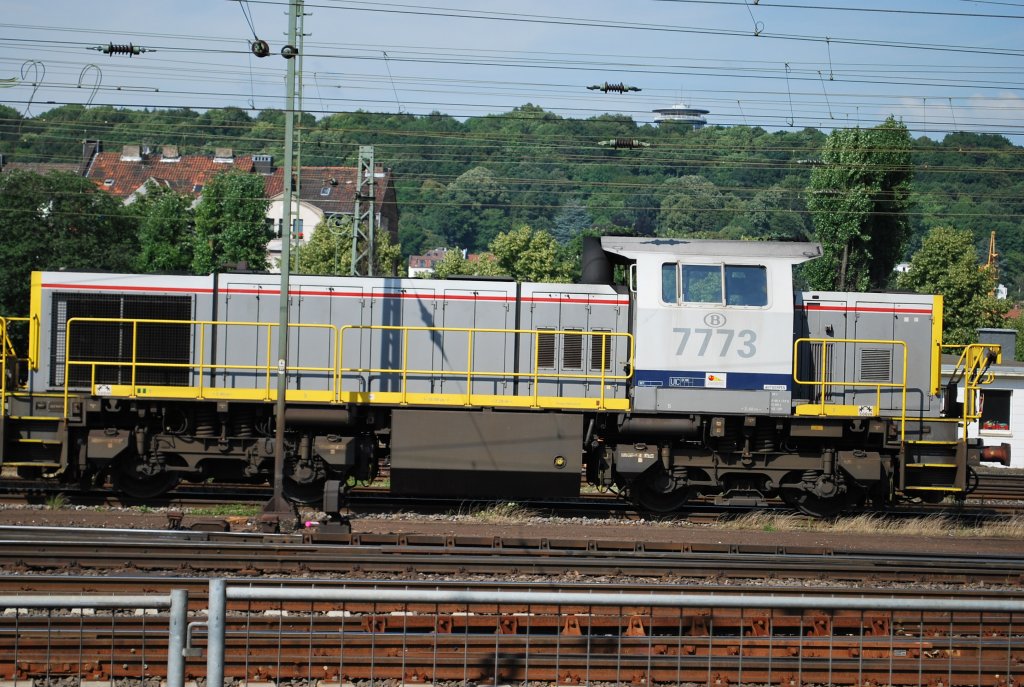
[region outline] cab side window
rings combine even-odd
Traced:
[[[757,265],[693,265],[670,263],[663,263],[661,275],[662,301],[669,304],[685,303],[756,307],[768,306],[766,267]]]
[[[662,301],[666,303],[674,304],[678,302],[678,288],[677,263],[664,263],[662,266]]]
[[[689,303],[722,303],[722,270],[720,266],[696,265],[683,265],[681,269],[683,297],[683,301]]]
[[[762,266],[746,266],[726,265],[724,269],[725,277],[726,304],[741,306],[764,306],[768,305],[766,268]]]

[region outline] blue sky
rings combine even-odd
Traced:
[[[586,117],[606,112],[626,114],[641,122],[652,121],[651,109],[683,102],[710,110],[711,123],[760,125],[769,128],[875,125],[891,112],[904,120],[916,135],[938,137],[951,130],[992,131],[1024,143],[1024,1],[945,0],[896,2],[793,0],[783,3],[748,0],[561,0],[557,1],[457,0],[306,0],[303,107],[318,114],[359,109],[420,114],[437,111],[461,117],[506,111],[527,101],[565,116]],[[108,0],[8,0],[0,24],[0,79],[15,78],[16,85],[0,90],[0,101],[34,115],[61,103],[204,108],[229,105],[258,109],[284,106],[284,60],[278,55],[287,25],[286,0],[138,0],[130,3]],[[137,57],[107,56],[86,48],[109,43],[133,43],[153,50]],[[257,35],[270,43],[274,54],[262,60],[248,55],[248,42],[254,37],[242,9],[248,10]],[[587,91],[587,85],[623,81],[644,90],[624,95]]]

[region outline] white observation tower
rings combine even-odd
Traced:
[[[674,122],[688,125],[694,129],[699,129],[703,127],[708,123],[705,117],[711,111],[704,109],[694,108],[682,103],[670,107],[652,110],[656,113],[655,122],[659,124],[670,122]]]

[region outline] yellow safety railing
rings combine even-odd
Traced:
[[[409,390],[409,376],[449,377],[466,381],[466,392],[453,394],[426,394],[436,401],[442,401],[447,405],[474,406],[473,378],[500,379],[510,381],[521,379],[533,382],[530,407],[537,408],[542,407],[539,382],[548,380],[600,383],[600,393],[595,409],[604,410],[609,408],[606,392],[608,382],[628,381],[633,374],[632,335],[627,333],[600,331],[441,327],[372,325],[346,325],[341,327],[337,360],[344,361],[344,344],[347,333],[367,331],[393,331],[402,335],[402,362],[400,367],[340,367],[338,389],[345,374],[398,375],[400,379],[400,390],[396,392],[398,403],[405,404],[419,400],[421,395],[413,396]],[[541,372],[540,359],[540,344],[541,336],[566,336],[591,337],[592,345],[601,345],[600,372]],[[449,370],[408,368],[409,336],[415,332],[424,332],[430,334],[465,334],[467,354],[465,369]],[[476,337],[486,334],[528,336],[533,338],[532,370],[524,372],[513,372],[498,370],[475,369]],[[610,374],[608,356],[612,349],[610,342],[615,339],[623,339],[629,353],[625,374]],[[368,394],[365,402],[390,403],[393,399],[388,396]],[[581,366],[585,366],[582,359],[584,347],[580,341]],[[478,398],[486,395],[477,394]]]
[[[978,393],[981,387],[994,381],[994,374],[990,369],[992,364],[999,364],[1001,360],[1001,346],[997,344],[976,344],[962,345],[942,345],[942,348],[960,352],[956,365],[950,379],[957,382],[962,380],[964,385],[963,411],[960,417],[939,419],[942,421],[959,423],[963,437],[967,437],[968,426],[973,422],[980,420],[981,412]]]
[[[875,388],[875,414],[881,407],[881,394],[883,389],[897,389],[900,394],[900,440],[904,440],[906,421],[907,372],[908,351],[906,343],[898,340],[815,338],[799,338],[794,343],[793,368],[793,377],[796,384],[811,386],[819,388],[820,403],[806,404],[810,407],[816,407],[820,409],[818,414],[823,416],[828,415],[828,408],[838,404],[828,404],[827,398],[829,387],[854,387]],[[899,382],[860,381],[843,379],[827,379],[829,348],[837,344],[896,346],[902,348],[902,374]],[[799,355],[801,344],[809,344],[808,348],[813,351],[818,346],[821,352],[820,368],[821,372],[821,379],[804,380],[799,378]]]
[[[13,358],[20,362],[25,362],[30,368],[35,366],[34,352],[30,350],[26,356],[19,356],[10,338],[10,325],[16,323],[22,324],[28,323],[29,327],[38,326],[38,322],[35,318],[23,317],[0,317],[0,346],[3,350],[0,354],[0,403],[5,409],[8,394],[13,392],[8,386],[8,359]]]
[[[607,409],[611,406],[605,392],[607,383],[629,380],[632,376],[632,336],[624,333],[602,331],[498,329],[364,325],[288,324],[289,328],[327,331],[326,366],[289,366],[288,374],[311,373],[328,376],[328,390],[306,392],[301,400],[332,403],[415,403],[449,405],[517,405],[522,397],[490,396],[473,393],[473,382],[483,378],[528,379],[533,382],[532,396],[526,398],[527,407],[544,407],[539,392],[539,382],[546,380],[594,382],[601,385],[600,396],[590,408]],[[263,322],[75,317],[66,322],[63,390],[64,416],[68,415],[74,368],[88,367],[88,390],[97,396],[100,384],[111,387],[104,393],[112,396],[134,398],[142,395],[166,395],[184,399],[238,398],[238,390],[232,389],[232,396],[217,392],[229,388],[212,383],[217,372],[253,372],[266,379],[263,388],[248,389],[244,400],[276,401],[276,361],[273,356],[274,330],[280,324]],[[585,336],[601,347],[600,372],[541,372],[539,365],[541,335]],[[412,332],[447,334],[465,334],[467,349],[466,368],[457,370],[415,369],[409,367],[409,337]],[[362,330],[395,331],[402,337],[401,365],[393,367],[347,367],[343,365],[345,333]],[[527,335],[533,337],[533,369],[527,372],[475,369],[477,338],[488,334]],[[207,361],[207,344],[215,328],[244,328],[257,329],[256,346],[265,345],[266,364],[212,363]],[[190,358],[189,362],[156,362],[139,359],[140,328],[148,325],[189,327]],[[73,357],[76,337],[91,324],[124,326],[122,349],[126,354],[116,361]],[[344,377],[351,374],[396,375],[401,379],[401,391],[396,393],[347,392],[341,389]],[[409,377],[428,376],[465,379],[466,393],[448,394],[413,394],[409,389]],[[140,370],[187,370],[197,383],[162,385],[149,383],[139,384]],[[609,371],[612,338],[623,338],[626,342],[629,359],[625,374],[613,374]],[[106,368],[126,369],[126,379],[107,384],[97,372]],[[629,401],[616,399],[616,409]]]
[[[272,377],[278,366],[272,362],[273,330],[280,324],[261,322],[193,320],[104,318],[70,318],[66,324],[65,343],[66,357],[64,361],[64,413],[67,417],[70,392],[71,369],[76,365],[90,368],[89,393],[97,395],[97,369],[129,367],[130,378],[129,387],[128,397],[136,397],[139,369],[177,369],[197,373],[198,384],[180,387],[192,391],[188,398],[203,399],[209,390],[217,387],[206,383],[206,373],[227,372],[254,371],[265,376],[266,384],[259,400],[274,400]],[[174,363],[138,361],[139,325],[172,325],[189,327],[198,330],[198,360],[194,362]],[[215,327],[246,327],[266,331],[266,365],[206,362],[208,334]],[[118,360],[72,359],[74,325],[87,324],[131,325],[130,359]],[[326,330],[330,337],[327,351],[334,351],[338,329],[333,324],[289,324],[288,328]],[[292,366],[289,371],[321,373],[329,375],[332,380],[336,378],[337,361],[330,361],[330,366]]]
[[[7,390],[7,362],[9,357],[17,357],[12,343],[9,338],[8,322],[9,318],[0,318],[0,329],[2,329],[2,354],[0,354],[0,404],[2,404],[3,411],[6,415]]]

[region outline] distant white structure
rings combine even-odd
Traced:
[[[695,130],[703,127],[708,124],[705,116],[709,114],[710,110],[690,107],[682,102],[671,107],[652,110],[656,115],[655,122],[660,124],[667,122],[676,122],[690,125]]]

